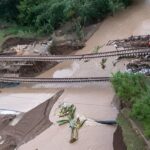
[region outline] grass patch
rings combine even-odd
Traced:
[[[123,133],[124,141],[127,147],[127,150],[147,150],[147,149],[143,140],[138,136],[137,135],[133,129],[132,128],[129,122],[121,115],[119,115],[118,119],[118,123],[121,127],[123,131]]]

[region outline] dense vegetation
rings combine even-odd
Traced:
[[[14,21],[19,25],[25,26],[32,27],[37,31],[43,33],[49,33],[51,32],[58,27],[63,23],[69,20],[74,20],[78,21],[81,25],[87,25],[94,22],[98,20],[101,20],[109,14],[114,14],[117,10],[125,7],[128,6],[131,0],[1,0],[0,3],[0,18],[2,18],[6,20],[7,21]]]
[[[141,74],[137,74],[121,73],[119,72],[113,75],[112,83],[115,90],[120,99],[127,104],[127,106],[131,108],[131,113],[133,117],[134,117],[141,122],[144,127],[144,131],[146,136],[150,138],[150,79],[146,78],[142,75]]]
[[[18,13],[18,11],[17,7],[19,4],[19,0],[0,0],[0,19],[2,19],[6,21],[11,21],[15,20],[16,21]]]

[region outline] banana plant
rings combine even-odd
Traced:
[[[58,125],[60,126],[62,125],[69,124],[69,126],[71,129],[71,136],[70,143],[72,143],[78,140],[78,130],[82,127],[86,120],[81,121],[79,117],[75,118],[75,114],[76,108],[74,105],[69,105],[71,106],[62,106],[59,114],[59,117],[66,117],[66,119],[64,119],[57,121]]]
[[[57,121],[57,122],[59,126],[69,123],[69,119],[63,119],[65,120],[61,120]]]
[[[58,116],[60,117],[64,117],[71,116],[73,117],[76,110],[76,109],[74,105],[69,105],[71,106],[61,106],[60,111]]]
[[[78,140],[78,132],[81,127],[82,127],[86,120],[81,121],[79,117],[73,120],[68,124],[70,124],[71,132],[71,136],[70,143],[73,143]]]
[[[71,106],[61,106],[61,108],[58,116],[61,118],[64,117],[66,117],[66,119],[63,119],[56,122],[60,125],[63,125],[67,123],[70,123],[72,119],[73,120],[75,116],[75,113],[76,109],[74,105],[69,105]]]

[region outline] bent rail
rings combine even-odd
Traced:
[[[134,50],[136,49],[132,49],[130,50],[114,51],[104,52],[93,54],[74,55],[64,56],[58,56],[60,55],[56,56],[6,56],[8,57],[4,56],[0,56],[0,62],[8,61],[12,62],[15,61],[19,62],[26,61],[43,61],[47,62],[52,61],[59,61],[57,62],[61,61],[74,60],[85,60],[90,59],[103,58],[108,57],[121,56],[125,57],[132,56],[139,56],[150,55],[150,49],[140,49]]]

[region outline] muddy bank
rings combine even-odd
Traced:
[[[50,53],[53,55],[67,55],[80,49],[84,48],[85,45],[84,42],[76,41],[69,41],[63,40],[65,41],[54,41],[53,44],[50,49]]]
[[[21,38],[13,37],[15,38],[10,38],[5,41],[2,46],[4,48],[3,49],[7,50],[9,49],[8,53],[11,54],[15,54],[19,56],[34,55],[40,56],[59,55],[67,55],[80,49],[84,47],[84,43],[83,43],[79,41],[69,40],[65,38],[62,39],[61,37],[53,38],[50,42],[49,40],[41,41],[36,42],[38,41],[35,39],[31,39]],[[43,72],[52,68],[58,64],[58,62],[27,62],[29,61],[20,63],[14,62],[12,63],[8,62],[4,62],[0,63],[0,75],[5,76],[7,75],[5,74],[16,74],[17,76],[28,77],[33,77],[38,75]]]
[[[3,76],[8,77],[6,76],[11,77],[15,77],[13,76],[17,77],[21,76],[22,77],[34,77],[47,70],[52,68],[58,64],[58,62],[25,62],[19,63],[13,62],[15,63],[6,63],[0,64],[0,75]]]
[[[11,136],[7,136],[6,138],[6,136],[2,137],[1,134],[9,125],[11,121],[16,118],[16,115],[0,115],[0,144],[1,142],[0,146],[0,150],[14,150],[14,149],[16,146],[16,144],[14,140]],[[5,143],[4,145],[4,141],[6,141]]]
[[[44,36],[46,37],[35,38],[35,37],[30,38],[14,37],[7,37],[5,41],[3,43],[1,47],[2,50],[9,50],[12,48],[18,49],[17,46],[22,50],[23,49],[28,51],[29,48],[31,50],[29,51],[33,51],[36,53],[38,52],[39,54],[40,50],[38,49],[42,49],[41,51],[46,48],[46,51],[48,51],[53,55],[66,55],[71,53],[77,50],[81,49],[85,46],[85,42],[95,33],[98,28],[100,24],[100,23],[95,24],[87,26],[82,29],[83,34],[83,38],[81,39],[80,40],[75,30],[74,29],[74,25],[72,22],[68,22],[65,24],[61,26],[58,30],[54,31],[54,33],[48,37]],[[42,48],[41,46],[42,44]]]
[[[15,115],[0,115],[0,131],[2,131],[13,119],[17,116]]]
[[[3,43],[1,47],[3,51],[4,50],[8,50],[12,47],[18,45],[30,44],[36,42],[34,41],[39,41],[37,39],[33,38],[27,38],[15,37],[11,37],[7,39],[6,39],[4,43]]]
[[[114,134],[113,139],[113,144],[114,150],[127,150],[127,148],[125,144],[123,139],[123,135],[122,130],[120,126],[117,126],[117,128]]]
[[[52,123],[49,119],[49,115],[52,108],[55,103],[62,94],[63,93],[63,89],[62,91],[57,92],[54,96],[45,102],[41,104],[35,108],[25,114],[19,122],[15,125],[14,126],[8,125],[2,130],[0,131],[1,141],[0,146],[0,150],[12,150],[17,147],[29,141],[34,138],[41,133],[50,126],[52,125]]]
[[[126,150],[131,148],[134,149],[144,150],[148,150],[149,149],[148,147],[150,143],[149,142],[145,137],[143,133],[139,127],[136,123],[135,120],[132,120],[130,114],[129,108],[131,107],[131,104],[127,103],[128,102],[122,101],[116,94],[113,101],[113,102],[117,107],[119,111],[119,113],[117,119],[118,125],[116,130],[114,134],[113,141],[114,150]],[[137,144],[138,142],[138,146]]]
[[[17,53],[16,55],[66,55],[83,48],[85,46],[85,42],[82,42],[78,40],[72,39],[72,37],[69,37],[68,39],[67,35],[59,35],[57,36],[52,36],[52,38],[48,39],[47,37],[44,41],[44,38],[42,39],[28,38],[12,37],[5,40],[1,47],[1,48],[4,52],[7,51],[10,53],[18,52]]]
[[[58,64],[58,62],[47,62],[49,63],[43,62],[34,62],[32,66],[23,66],[19,69],[18,74],[19,72],[19,76],[24,77],[34,77],[38,75],[47,70],[52,68]]]
[[[96,31],[100,25],[100,23],[95,24],[87,26],[88,27],[83,27],[81,30],[81,34],[83,34],[81,40],[79,37],[76,32],[74,28],[74,23],[70,22],[65,23],[60,29],[55,31],[52,36],[52,39],[53,43],[49,50],[52,55],[67,55],[78,50],[80,50],[86,46],[85,44],[91,37]]]
[[[69,25],[69,29],[68,29],[68,25],[67,23],[64,27],[54,32],[54,33],[50,38],[46,37],[42,39],[28,38],[15,37],[11,37],[5,40],[6,41],[2,44],[2,48],[5,52],[0,55],[16,55],[20,56],[35,55],[41,56],[54,55],[65,55],[74,54],[77,50],[82,49],[85,45],[85,41],[89,39],[93,34],[96,30],[100,24],[92,25],[83,29],[85,34],[83,41],[78,40],[76,33],[73,31],[69,31],[67,30],[72,30],[72,26]],[[23,77],[33,77],[37,76],[47,70],[49,70],[58,64],[58,62],[24,62],[20,64],[16,62],[11,63],[9,62],[0,63],[0,75],[2,76],[6,76],[13,77],[14,75],[18,77],[20,76]]]
[[[124,141],[123,133],[122,129],[120,125],[117,125],[116,131],[114,132],[113,139],[113,144],[114,150],[127,150],[127,147]],[[112,102],[118,110],[119,112],[122,107],[122,105],[120,101],[120,100],[117,95],[115,95]]]

